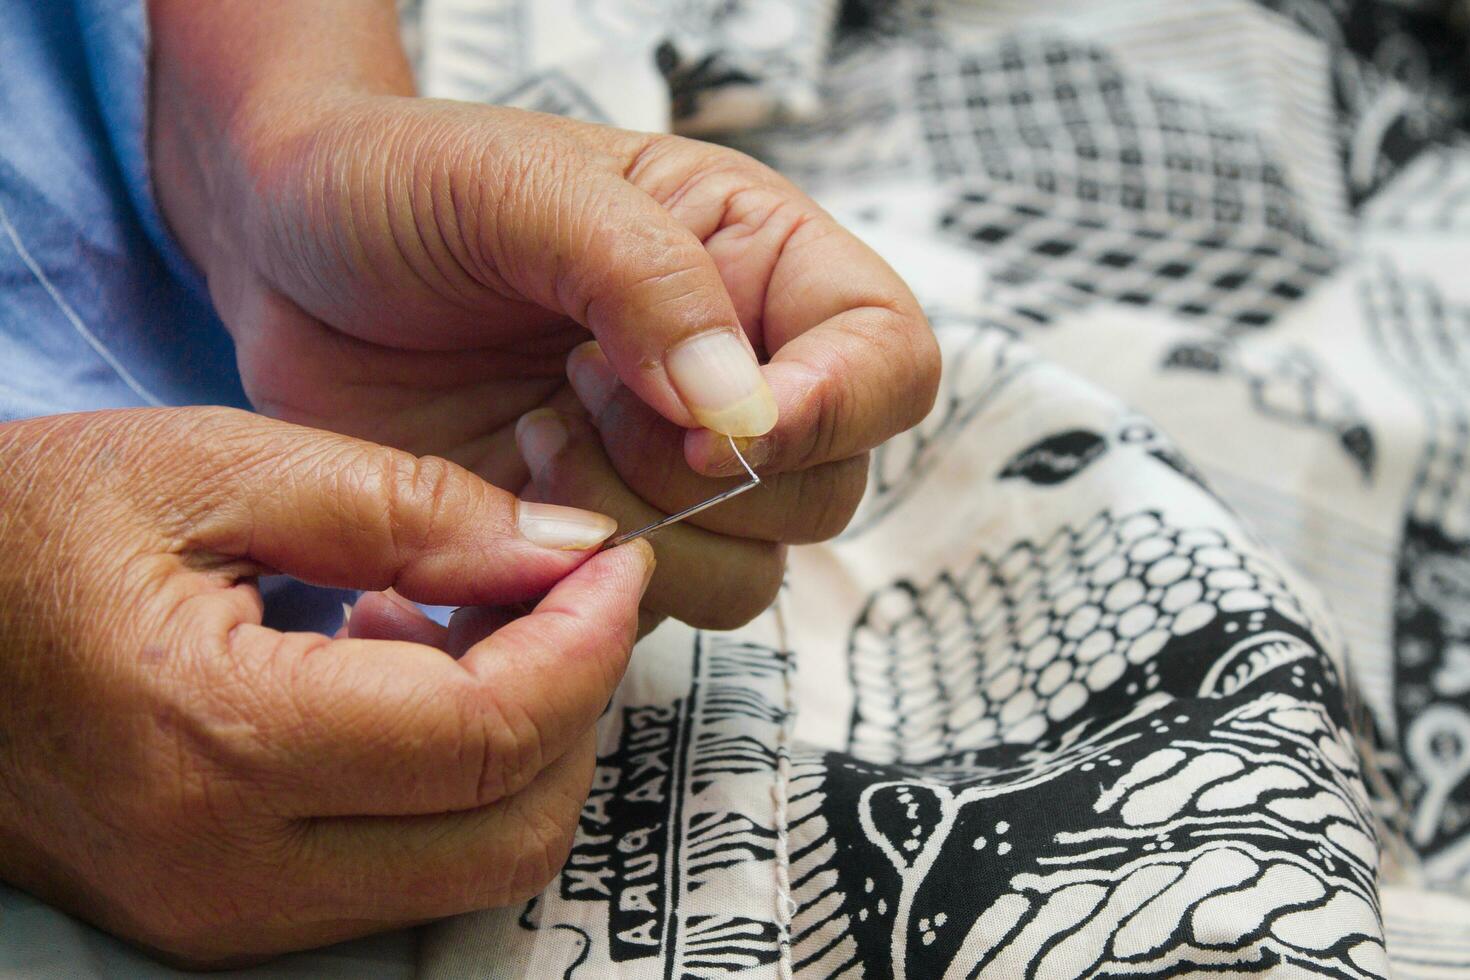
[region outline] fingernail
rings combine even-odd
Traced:
[[[535,409],[522,416],[517,422],[515,436],[518,448],[533,477],[538,479],[550,463],[565,445],[568,439],[568,432],[560,417],[553,409]]]
[[[665,367],[674,386],[700,425],[723,434],[738,436],[757,436],[769,431],[777,421],[777,410],[773,394],[761,374],[755,357],[739,337],[728,331],[715,331],[698,336],[669,351],[665,356]]]
[[[539,547],[557,550],[585,550],[598,546],[616,531],[617,523],[607,516],[575,508],[549,504],[518,501],[517,522],[522,536]]]
[[[343,611],[341,626],[343,628],[349,627],[352,613],[352,606],[345,602],[342,605],[342,613]]]
[[[736,436],[734,440],[739,451],[749,466],[753,469],[762,465],[770,458],[772,444],[769,438],[762,437],[750,438]],[[710,464],[710,475],[724,476],[729,475],[746,475],[746,469],[730,450],[728,441],[720,439],[721,449],[719,457]]]
[[[644,569],[642,583],[640,590],[640,597],[646,593],[657,566],[657,560],[651,544],[645,540],[635,541],[634,544],[641,544],[645,547],[647,554],[647,561]]]
[[[570,383],[579,400],[594,418],[600,416],[617,391],[620,381],[596,341],[588,341],[574,348],[567,360],[567,372]]]
[[[421,611],[418,606],[398,593],[391,587],[382,591],[381,595],[400,608],[416,614]]]

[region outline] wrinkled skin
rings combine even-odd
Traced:
[[[245,387],[260,411],[313,429],[217,409],[97,413],[0,425],[0,878],[181,962],[214,964],[269,955],[462,911],[517,902],[541,889],[564,860],[593,767],[592,728],[622,675],[635,634],[667,615],[708,627],[733,627],[760,612],[778,589],[786,544],[826,539],[843,528],[862,495],[867,450],[926,414],[937,388],[938,352],[914,298],[889,268],[785,179],[731,150],[511,110],[414,99],[390,0],[152,0],[151,163],[165,220],[199,269],[235,342]],[[634,527],[726,488],[736,469],[723,434],[741,436],[766,485],[657,537],[658,568],[646,543],[594,555],[533,545],[524,500],[574,504]],[[264,630],[254,577],[266,569],[367,592],[338,638]],[[465,607],[445,629],[401,599]]]
[[[516,500],[455,465],[224,409],[189,409],[62,416],[0,426],[0,538],[7,546],[0,591],[0,876],[131,940],[185,963],[214,965],[313,945],[447,914],[525,900],[545,886],[565,859],[594,766],[592,726],[626,667],[652,553],[637,543],[598,554],[538,549],[516,534]],[[263,627],[254,576],[269,568],[340,586],[397,590],[420,601],[478,606],[441,636],[442,648],[409,641],[278,633]],[[496,607],[533,599],[549,590],[528,617]]]
[[[398,61],[400,69],[308,89],[278,81],[251,61],[200,55],[224,7],[154,0],[157,8],[202,23],[160,29],[153,146],[161,200],[170,223],[205,274],[217,306],[237,343],[241,371],[252,402],[271,415],[455,460],[503,487],[521,492],[530,475],[516,450],[513,427],[522,414],[546,405],[563,414],[570,436],[562,457],[538,473],[529,495],[608,513],[628,529],[711,496],[739,472],[723,438],[698,424],[665,367],[667,351],[691,336],[730,330],[768,359],[762,371],[780,412],[773,430],[746,444],[768,484],[655,539],[660,568],[644,603],[649,613],[730,629],[765,609],[780,583],[786,544],[827,539],[843,529],[864,492],[867,450],[920,420],[932,406],[939,369],[937,347],[913,295],[887,265],[782,176],[738,152],[692,140],[624,131],[518,110],[405,97],[413,88],[400,52],[385,44],[374,63]],[[593,336],[616,391],[574,392],[567,383],[567,354]],[[267,2],[234,28],[236,44],[276,8]],[[223,124],[216,103],[231,107]]]

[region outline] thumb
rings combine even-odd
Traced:
[[[223,410],[204,413],[196,438],[188,440],[189,464],[199,478],[186,539],[190,550],[229,559],[246,559],[317,584],[375,590],[391,587],[416,601],[448,605],[495,604],[523,601],[543,594],[588,556],[617,528],[612,518],[585,510],[521,501],[450,462],[235,411]]]
[[[497,234],[497,242],[515,250],[532,249],[532,258],[501,263],[541,281],[518,283],[524,291],[572,317],[593,333],[621,380],[650,406],[677,425],[703,427],[727,435],[756,436],[771,430],[777,419],[776,403],[717,267],[701,241],[651,197],[619,176],[591,170],[580,175],[571,190],[540,188],[520,198],[511,217],[517,234]],[[525,185],[560,179],[556,168],[544,168]],[[546,255],[561,257],[560,262],[546,263]]]

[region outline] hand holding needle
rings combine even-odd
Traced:
[[[643,537],[647,537],[665,528],[716,505],[733,498],[759,485],[761,480],[740,452],[734,438],[727,436],[732,451],[748,475],[748,479],[734,487],[636,530],[615,536],[604,547],[615,547]]]

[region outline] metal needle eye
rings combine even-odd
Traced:
[[[733,498],[759,485],[762,481],[740,452],[733,437],[728,437],[732,451],[748,475],[748,479],[739,485],[701,502],[633,531],[618,535],[609,541],[605,547],[615,547],[637,539],[650,536],[654,533],[718,504]]]

